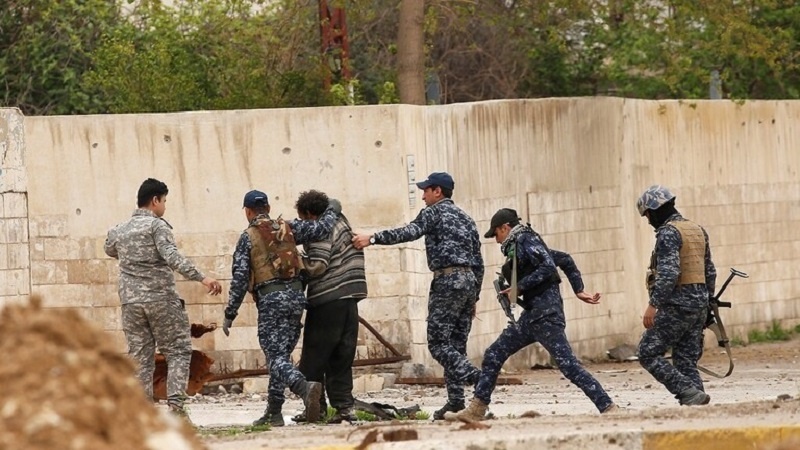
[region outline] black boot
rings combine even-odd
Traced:
[[[450,412],[456,413],[466,408],[464,402],[458,403],[453,403],[449,401],[440,409],[434,412],[433,416],[433,420],[444,420],[445,413]]]
[[[282,406],[279,404],[268,403],[267,409],[262,417],[258,419],[253,422],[253,426],[262,426],[268,424],[272,427],[280,427],[284,426],[284,419],[282,413]]]
[[[306,422],[313,423],[320,421],[320,398],[322,391],[322,384],[318,382],[309,382],[305,380],[299,380],[291,386],[291,391],[300,397],[303,401],[305,409]]]
[[[344,407],[340,409],[337,409],[335,414],[326,422],[329,424],[338,424],[344,422],[352,423],[358,420],[352,408],[350,407]]]

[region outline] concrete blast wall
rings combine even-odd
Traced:
[[[562,283],[570,339],[580,356],[599,357],[613,344],[638,342],[645,303],[644,274],[654,240],[653,231],[634,209],[637,197],[649,184],[662,183],[675,190],[679,211],[708,229],[721,280],[731,266],[750,273],[750,279],[733,283],[726,295],[736,306],[724,314],[733,336],[780,319],[794,325],[800,317],[800,276],[797,271],[800,248],[800,127],[800,102],[749,102],[742,105],[723,101],[683,102],[588,98],[501,101],[428,107],[387,106],[66,117],[23,117],[15,110],[0,110],[2,222],[0,237],[0,303],[23,296],[31,290],[42,293],[47,307],[76,309],[102,326],[123,352],[126,347],[120,325],[116,262],[103,255],[102,246],[107,229],[131,215],[138,186],[147,176],[163,180],[171,187],[165,218],[173,225],[180,249],[208,275],[229,280],[232,249],[246,222],[241,207],[242,194],[253,187],[268,192],[274,213],[294,218],[293,204],[300,191],[316,188],[342,200],[345,213],[357,229],[370,231],[399,226],[413,219],[423,204],[413,183],[433,171],[448,170],[456,180],[454,200],[474,217],[482,233],[496,208],[515,207],[545,238],[551,247],[571,252],[583,273],[587,289],[604,293],[599,307],[578,302],[566,283]],[[421,241],[389,247],[371,247],[366,251],[370,298],[360,303],[361,315],[415,361],[438,367],[426,349],[427,290],[431,279]],[[265,362],[257,343],[255,306],[247,299],[229,337],[213,332],[194,343],[197,348],[211,353],[222,369],[252,368]],[[489,282],[501,261],[498,245],[486,239],[483,250],[488,272],[469,344],[469,356],[476,362],[505,324]],[[206,296],[200,284],[178,281],[192,322],[221,322],[225,299]],[[362,332],[358,358],[387,356],[380,342]],[[509,367],[526,368],[546,356],[534,346],[511,359]]]

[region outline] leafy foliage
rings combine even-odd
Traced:
[[[318,4],[317,0],[180,0],[167,7],[157,0],[115,2],[104,0],[9,0],[0,11],[0,72],[4,85],[2,105],[20,107],[26,115],[50,114],[121,113],[388,103],[399,102],[397,71],[398,0],[334,0],[346,7],[353,81],[336,80],[328,92],[322,87],[326,69],[320,51]],[[438,80],[442,103],[505,98],[600,95],[652,98],[708,98],[713,73],[717,73],[724,99],[800,99],[800,6],[793,0],[675,0],[656,2],[629,0],[427,0],[423,24],[426,79]]]

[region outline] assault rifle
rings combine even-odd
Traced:
[[[513,306],[507,294],[501,292],[509,287],[501,273],[497,273],[498,277],[493,283],[497,294],[497,299],[503,311],[509,320],[509,325],[516,326],[516,320],[512,311]]]
[[[732,373],[734,366],[730,346],[730,342],[727,335],[719,313],[719,307],[731,308],[731,302],[721,302],[720,298],[734,277],[748,278],[749,274],[730,268],[730,274],[716,295],[709,297],[709,307],[708,316],[706,322],[706,328],[710,329],[715,335],[718,341],[719,346],[725,348],[729,361],[729,367],[726,373],[722,375],[698,365],[699,370],[709,375],[719,378],[724,378],[728,376]]]

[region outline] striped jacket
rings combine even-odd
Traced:
[[[351,242],[353,232],[345,216],[340,215],[335,224],[331,233],[327,239],[312,243],[304,244],[306,266],[311,277],[308,286],[307,296],[310,308],[338,299],[347,298],[357,301],[367,297],[367,285],[365,275],[363,250],[356,249]]]

